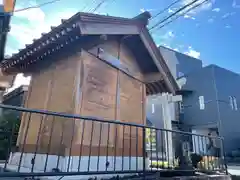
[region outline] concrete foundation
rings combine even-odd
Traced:
[[[59,157],[55,155],[51,155],[41,154],[36,154],[34,167],[33,172],[52,172],[53,168],[58,168],[62,172],[78,172],[79,159],[81,164],[79,171],[82,172],[88,172],[90,173],[94,171],[106,171],[106,162],[109,162],[109,166],[107,167],[107,171],[108,171],[143,170],[143,157],[131,157],[131,159],[128,157],[100,156],[99,158],[96,156],[90,156],[90,160],[88,156],[82,156],[81,159],[77,156],[61,156]],[[32,172],[32,167],[31,161],[35,154],[29,153],[23,153],[21,162],[20,163],[21,153],[16,151],[15,153],[11,153],[7,167],[8,170],[13,171],[18,171],[19,164],[21,163],[20,168],[20,172]],[[111,177],[116,175],[110,174],[112,175],[91,175],[85,176],[81,175],[73,176],[67,176],[62,178],[62,180],[75,179],[79,180],[88,179],[94,177],[100,178],[98,179]],[[48,179],[57,180],[61,177],[55,176],[50,177],[41,177],[44,179]],[[148,167],[149,162],[147,159],[146,166]],[[115,168],[114,166],[115,163]]]

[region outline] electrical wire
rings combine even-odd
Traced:
[[[55,3],[61,0],[53,0],[51,1],[50,1],[36,5],[37,6],[31,6],[24,8],[18,9],[13,11],[12,13],[17,12],[25,11],[26,10],[38,8],[46,5]]]
[[[91,12],[93,13],[99,9],[106,1],[107,3],[107,0],[102,0],[101,2],[97,4],[97,5]]]
[[[54,0],[50,1],[36,5],[37,6],[31,6],[24,8],[18,9],[10,12],[7,14],[11,16],[9,17],[11,17],[13,13],[18,12],[26,11],[26,10],[38,8],[46,5],[55,3],[56,2],[61,1],[59,0]],[[2,35],[6,35],[9,31],[4,31],[0,33],[0,37]]]
[[[158,13],[151,17],[150,20],[154,19],[155,18],[163,13],[173,6],[181,1],[182,0],[176,0],[163,9]]]
[[[91,4],[93,4],[97,3],[97,0],[90,0],[92,1],[88,0],[87,4],[85,6],[81,11],[83,11],[90,12],[92,8],[91,9]],[[90,2],[90,3],[89,4],[89,2]]]
[[[150,28],[149,27],[149,31],[153,30],[155,28],[166,21],[179,13],[195,3],[199,1],[200,0],[193,0],[193,1],[187,4],[180,8],[176,11],[170,15],[166,17],[162,20],[161,20],[154,25]]]
[[[205,0],[201,2],[202,3],[197,4],[194,6],[188,9],[188,10],[181,14],[177,16],[173,19],[167,22],[160,26],[156,29],[155,30],[161,29],[162,28],[176,20],[185,15],[194,9],[198,8],[200,6],[209,1],[210,0]]]

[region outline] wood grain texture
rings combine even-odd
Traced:
[[[143,81],[143,75],[140,70],[140,68],[137,62],[137,61],[129,49],[122,43],[116,40],[107,41],[107,42],[103,44],[100,44],[90,50],[89,51],[97,56],[98,54],[97,55],[98,50],[96,49],[100,48],[103,49],[105,53],[116,58],[117,59],[119,59],[122,65],[121,66],[132,75],[133,75],[133,77],[140,80],[141,81]]]
[[[29,93],[25,106],[36,109],[46,109],[51,111],[68,113],[72,114],[76,113],[85,116],[89,116],[107,120],[111,122],[117,119],[123,122],[128,122],[138,124],[145,124],[145,107],[143,103],[145,103],[145,85],[140,81],[131,77],[108,64],[95,56],[83,50],[81,53],[77,53],[64,59],[58,61],[50,67],[44,69],[39,73],[32,74],[33,80],[31,86],[31,93]],[[49,147],[49,151],[52,155],[57,148],[65,148],[65,154],[78,155],[88,155],[91,147],[91,155],[97,155],[99,146],[101,150],[99,155],[104,156],[109,153],[121,156],[132,156],[136,155],[143,156],[142,129],[120,125],[116,125],[112,123],[105,123],[93,122],[88,120],[74,119],[37,115],[32,115],[31,121],[26,143],[29,151],[33,150],[32,146],[36,144],[37,134],[39,130],[44,131],[40,138],[41,146],[38,153],[45,153]],[[106,44],[98,45],[114,56],[120,55],[120,61],[142,77],[141,73],[136,60],[128,49],[122,44],[119,50],[119,44],[114,41],[108,42],[107,40]],[[27,122],[27,116],[22,119]],[[84,148],[80,151],[81,143]],[[43,123],[40,129],[41,118]]]
[[[142,91],[143,91],[142,87],[142,83],[138,81],[131,78],[125,74],[121,73],[120,76],[120,111],[120,120],[123,122],[128,122],[136,124],[144,124],[142,115],[143,109],[142,105],[143,97]],[[142,129],[128,126],[124,126],[124,130],[122,126],[119,130],[119,135],[117,136],[121,139],[125,138],[124,139],[124,143],[127,143],[123,146],[125,147],[129,147],[131,150],[131,154],[135,152],[136,144],[138,144],[138,149],[142,149]],[[142,154],[141,150],[138,154]]]
[[[46,70],[47,71],[40,73],[42,74],[36,74],[33,76],[31,94],[30,92],[27,104],[28,107],[34,109],[47,109],[46,105],[47,101],[47,96],[49,88],[48,89],[49,81],[49,77],[51,73],[50,71]],[[45,116],[41,114],[31,113],[33,114],[27,113],[27,114],[24,119],[24,121],[26,121],[25,127],[25,131],[24,136],[26,132],[27,134],[25,142],[25,143],[32,144],[36,144],[37,140],[39,136],[38,135],[42,132],[42,128],[41,123],[46,116]],[[29,127],[27,129],[27,127],[29,123]],[[22,140],[24,141],[24,137]]]
[[[23,137],[25,133],[27,120],[26,119],[27,114],[28,114],[27,112],[23,112],[21,116],[21,121],[20,125],[19,130],[17,141],[17,145],[22,144],[23,144]],[[23,103],[23,107],[28,107],[28,104],[31,92],[32,92],[32,84],[33,80],[32,77],[30,83],[27,93],[25,95],[25,99]]]
[[[115,69],[91,55],[86,53],[82,53],[83,59],[84,70],[83,91],[84,96],[82,101],[81,114],[84,116],[93,116],[107,120],[113,120],[115,116],[115,112],[116,88],[117,74],[117,70]],[[85,122],[85,127],[87,130],[86,134],[84,134],[84,142],[83,140],[84,145],[90,142],[91,135],[92,131],[92,126],[94,126],[94,133],[92,139],[92,145],[98,145],[99,140],[99,135],[100,127],[99,123]],[[108,129],[108,125],[103,123],[102,131],[103,137],[107,137]],[[113,147],[113,137],[109,138],[109,144]],[[110,134],[112,134],[112,126],[110,129]],[[107,145],[102,143],[101,143],[101,145]]]
[[[74,57],[70,57],[65,61],[59,61],[53,66],[47,68],[38,73],[33,74],[32,79],[31,86],[31,90],[28,94],[27,99],[25,103],[25,107],[36,109],[46,109],[52,111],[59,112],[74,113],[74,101],[73,103],[74,95],[74,88],[76,62],[75,58],[78,58],[73,56]],[[25,131],[21,131],[21,144],[24,143],[24,137],[26,133],[27,133],[25,144],[33,145],[37,143],[37,138],[39,148],[38,153],[42,153],[41,152],[42,147],[47,147],[50,142],[50,148],[55,148],[61,144],[69,145],[74,132],[73,131],[73,120],[60,117],[47,116],[40,114],[31,114],[29,127],[27,132]],[[29,120],[29,113],[23,116],[22,119],[25,130]],[[60,137],[63,131],[64,131],[62,141]]]

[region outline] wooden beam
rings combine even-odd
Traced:
[[[139,34],[139,28],[135,25],[116,24],[102,23],[95,23],[79,22],[78,24],[80,28],[80,31],[82,35],[97,35],[101,34],[116,35],[124,35]]]
[[[150,83],[163,80],[163,77],[161,73],[157,72],[156,73],[152,73],[144,75],[144,82],[146,83]]]

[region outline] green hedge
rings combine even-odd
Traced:
[[[20,123],[20,119],[14,114],[9,113],[11,114],[6,114],[1,116],[0,119],[0,160],[4,160],[7,159],[12,148],[13,147],[16,145],[17,139]]]

